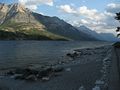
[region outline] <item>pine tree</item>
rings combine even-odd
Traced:
[[[115,19],[119,21],[120,23],[120,12],[118,13],[116,13],[116,15]],[[116,32],[118,32],[117,37],[119,37],[120,35],[120,27],[117,27]]]

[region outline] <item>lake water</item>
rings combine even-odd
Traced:
[[[95,47],[103,45],[107,45],[111,43],[103,42],[83,42],[67,41],[0,41],[0,69],[3,68],[13,67],[25,65],[34,64],[42,64],[51,63],[55,61],[61,60],[64,55],[68,52],[72,51],[73,49],[82,48],[91,47]]]

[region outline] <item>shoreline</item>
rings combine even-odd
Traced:
[[[111,46],[104,46],[100,47],[92,48],[77,49],[77,51],[81,51],[84,54],[74,60],[68,60],[69,57],[66,58],[66,55],[63,60],[63,61],[58,62],[56,65],[56,66],[60,66],[64,68],[64,71],[62,72],[60,72],[60,76],[52,78],[48,81],[44,83],[37,81],[32,83],[28,83],[23,80],[15,80],[7,77],[3,78],[0,81],[0,85],[2,81],[7,87],[12,88],[12,90],[19,90],[18,88],[23,84],[28,85],[24,87],[23,86],[22,90],[26,90],[25,88],[30,88],[27,90],[33,90],[32,88],[33,88],[37,87],[34,90],[66,90],[79,90],[80,87],[83,86],[87,89],[85,90],[89,90],[95,87],[96,84],[94,83],[98,80],[100,80],[103,75],[103,73],[101,71],[103,67],[103,60],[107,55],[108,50],[111,49]],[[19,85],[12,87],[15,83]],[[68,85],[66,86],[63,85],[66,83],[68,83]],[[12,81],[11,85],[8,84]],[[41,88],[40,86],[44,86]],[[34,65],[33,67],[35,68]],[[43,87],[46,86],[48,87]],[[40,85],[39,87],[39,83]]]

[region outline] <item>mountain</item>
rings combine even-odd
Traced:
[[[90,37],[86,35],[86,33],[80,31],[71,25],[62,20],[57,17],[53,17],[43,16],[37,13],[33,13],[33,14],[36,19],[40,21],[40,23],[44,24],[47,28],[48,31],[59,35],[67,37],[74,40],[84,40],[82,41],[87,40],[97,40],[94,38]]]
[[[79,27],[76,28],[79,30],[89,35],[94,38],[98,39],[99,40],[103,40],[103,38],[96,32],[83,25]]]
[[[120,39],[116,37],[115,36],[114,34],[110,33],[100,33],[99,35],[104,39],[102,40],[109,41],[120,41]]]
[[[16,3],[14,4],[9,4],[11,5],[4,4],[0,4],[0,39],[6,39],[10,40],[9,39],[21,40],[26,39],[43,40],[96,40],[95,38],[87,36],[87,34],[76,29],[76,28],[62,20],[57,17],[53,17],[45,16],[42,15],[31,11],[24,6],[20,4]]]
[[[111,33],[98,33],[90,29],[83,25],[84,26],[77,27],[77,29],[87,34],[92,36],[93,37],[99,39],[97,40],[106,41],[118,41],[120,40]]]
[[[13,40],[11,39],[19,40],[26,39],[24,40],[28,39],[43,40],[68,40],[67,38],[51,33],[47,31],[46,30],[45,26],[39,23],[40,22],[36,20],[32,14],[32,12],[24,7],[25,6],[16,3],[16,4],[7,5],[5,4],[0,4],[0,13],[2,16],[0,18],[0,24],[1,22],[0,29],[0,39],[5,39],[10,40],[8,39]]]

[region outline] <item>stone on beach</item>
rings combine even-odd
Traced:
[[[54,72],[61,72],[65,69],[62,67],[57,67],[53,68]]]
[[[11,70],[7,72],[7,75],[14,75],[16,73],[12,70]]]
[[[15,74],[10,77],[11,78],[23,77],[22,76],[22,74]]]
[[[104,81],[98,80],[96,80],[95,84],[98,85],[104,85]]]
[[[37,77],[34,75],[30,75],[24,79],[27,79],[25,80],[33,81],[37,81]]]
[[[29,68],[27,68],[23,69],[25,68],[21,69],[20,68],[18,69],[19,68],[12,70],[8,71],[7,75],[10,75],[11,78],[23,80],[32,81],[38,81],[36,80],[41,79],[43,81],[48,81],[51,77],[56,75],[58,72],[62,72],[64,69],[61,67],[55,67],[47,66],[43,68],[38,70],[34,70]]]
[[[48,77],[42,77],[42,81],[49,81],[50,78]]]
[[[13,70],[13,72],[20,73],[21,73],[25,76],[18,76],[14,79],[16,79],[28,81],[27,84],[32,81],[32,82],[36,81],[38,81],[33,84],[29,83],[32,85],[29,87],[36,87],[36,86],[40,88],[42,90],[47,90],[44,88],[47,88],[49,90],[108,90],[106,89],[102,89],[105,87],[103,86],[102,88],[103,82],[101,81],[105,81],[106,77],[106,76],[103,77],[103,74],[106,75],[107,75],[105,69],[106,71],[106,67],[102,68],[104,63],[107,67],[107,65],[109,62],[109,60],[105,59],[106,60],[102,60],[106,57],[106,53],[107,51],[104,53],[101,51],[93,50],[87,49],[89,50],[84,51],[83,49],[83,54],[81,53],[81,56],[77,58],[76,58],[72,61],[68,60],[68,57],[65,56],[62,60],[60,60],[54,64],[51,65],[51,62],[50,65],[42,65],[42,67],[37,66],[37,70],[33,65],[32,68],[27,67],[29,68],[28,69],[24,68]],[[103,57],[101,53],[103,53],[104,55]],[[91,52],[92,55],[88,54]],[[25,86],[29,88],[26,84]],[[67,85],[64,84],[67,82]],[[59,76],[61,77],[57,77],[55,76]],[[18,82],[20,81],[16,81],[14,82]],[[57,63],[60,62],[61,64]],[[55,77],[56,77],[57,78],[53,79]],[[104,79],[100,79],[103,78],[105,78]],[[26,89],[27,88],[23,89],[26,90]],[[80,50],[81,51],[82,53],[82,50]],[[65,62],[68,61],[67,63]],[[22,78],[24,79],[19,79]],[[19,87],[21,86],[20,84]],[[25,70],[25,74],[24,72]],[[21,81],[23,82],[25,81]],[[96,80],[96,84],[95,82]],[[35,83],[39,83],[37,84]],[[31,90],[33,90],[32,88]],[[99,61],[96,61],[97,60]],[[106,62],[103,62],[104,61]],[[73,63],[74,62],[76,63]],[[62,72],[63,71],[65,72]],[[42,82],[44,83],[41,83]],[[96,86],[93,86],[94,85]]]
[[[66,68],[66,71],[69,72],[71,71],[71,68]]]
[[[80,52],[74,51],[71,53],[67,53],[66,56],[67,56],[74,59],[75,58],[79,57],[81,54]]]
[[[85,90],[84,86],[82,86],[78,89],[81,90]]]
[[[95,86],[92,90],[101,90],[99,86]]]

